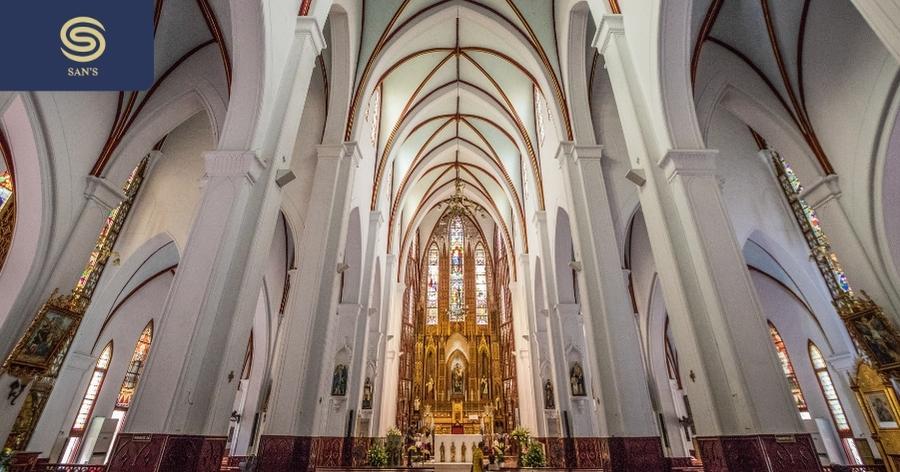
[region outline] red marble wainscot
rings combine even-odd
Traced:
[[[338,437],[303,437],[263,435],[260,441],[257,460],[257,472],[283,472],[312,471],[318,468],[338,468],[347,467],[365,457],[359,448],[354,448],[353,443],[345,447],[345,439]]]
[[[764,435],[697,437],[698,451],[706,472],[821,472],[823,469],[817,457],[811,436],[807,434],[792,434],[776,435]]]
[[[166,472],[170,471],[199,472],[215,472],[219,470],[225,450],[226,438],[217,436],[180,435],[131,433],[122,433],[117,436],[113,455],[107,468],[108,472]]]

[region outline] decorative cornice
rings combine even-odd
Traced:
[[[676,176],[715,176],[716,164],[715,160],[718,155],[718,150],[702,149],[696,150],[670,150],[660,161],[659,166],[664,170],[667,180],[671,182]]]
[[[380,228],[384,221],[384,217],[382,211],[372,211],[369,216],[371,224],[376,228]]]
[[[114,185],[104,178],[88,175],[86,188],[83,194],[86,198],[95,202],[109,212],[125,199],[125,196],[121,189]]]
[[[209,151],[204,153],[205,166],[205,174],[207,178],[223,177],[226,178],[245,177],[250,183],[255,183],[265,166],[265,164],[254,151],[231,151],[217,150],[215,151]]]
[[[559,166],[564,165],[569,159],[573,163],[578,163],[581,161],[589,161],[598,162],[603,156],[603,147],[599,145],[578,145],[572,141],[561,141],[557,150],[555,157]]]
[[[343,142],[345,143],[337,144],[319,145],[316,147],[317,151],[317,158],[320,160],[337,160],[350,159],[353,166],[357,167],[362,157],[358,146],[356,142]]]
[[[625,32],[623,16],[620,14],[605,14],[601,16],[599,24],[597,26],[597,32],[593,40],[593,45],[601,54],[605,54],[613,36],[624,36]]]
[[[309,38],[315,50],[315,56],[318,56],[326,46],[325,38],[317,18],[310,16],[298,16],[296,20],[294,33],[296,39],[301,40],[305,37]]]

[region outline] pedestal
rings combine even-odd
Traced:
[[[707,472],[819,472],[823,470],[818,460],[810,434],[788,434],[784,435],[765,435],[696,437],[700,457]]]

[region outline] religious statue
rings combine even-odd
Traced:
[[[464,441],[461,446],[461,462],[466,462],[466,459],[467,447]]]
[[[586,396],[586,392],[582,367],[579,362],[574,362],[570,370],[570,378],[571,392],[573,396]]]
[[[489,395],[489,386],[487,378],[484,375],[481,380],[481,393],[483,397],[488,397]]]
[[[552,383],[549,379],[545,381],[544,388],[544,408],[549,410],[551,409],[555,409],[555,399],[553,387]]]
[[[429,376],[429,378],[426,384],[427,393],[426,398],[433,398],[432,394],[434,386],[434,382],[433,377]]]
[[[342,364],[337,364],[334,369],[331,392],[331,396],[345,396],[347,387],[348,369],[346,365]]]
[[[463,370],[461,364],[457,363],[454,366],[451,377],[452,394],[464,394],[464,389]]]
[[[441,442],[439,450],[440,452],[440,462],[444,462],[446,461],[445,452],[445,443],[443,442]]]
[[[456,449],[455,442],[451,442],[450,451],[450,462],[456,462]]]
[[[414,411],[417,412],[420,410],[420,399],[417,397],[416,396],[413,403]]]
[[[372,409],[372,388],[371,381],[368,376],[365,380],[363,390],[362,409],[367,410]]]

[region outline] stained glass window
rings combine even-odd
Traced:
[[[428,255],[427,282],[426,296],[427,298],[426,325],[438,325],[438,299],[439,277],[439,251],[437,245],[433,244],[430,249]]]
[[[544,104],[538,88],[535,85],[534,89],[535,117],[535,123],[539,145],[543,145],[545,138],[544,111]]]
[[[8,200],[12,197],[13,193],[13,186],[12,177],[9,172],[0,172],[0,209],[2,209]]]
[[[475,250],[475,281],[476,303],[476,325],[488,325],[488,299],[487,268],[486,251],[480,242]]]
[[[836,298],[845,293],[851,292],[851,288],[846,275],[836,255],[831,251],[829,242],[821,227],[821,223],[815,211],[800,195],[803,189],[799,179],[792,167],[775,151],[770,151],[782,189],[786,196],[796,219],[812,252],[815,262],[822,273],[832,297]]]
[[[92,410],[98,394],[106,375],[107,370],[111,359],[112,351],[112,343],[109,343],[104,349],[98,359],[87,390],[84,396],[73,426],[73,430],[83,430],[86,424]]]
[[[145,328],[141,334],[137,342],[127,371],[119,392],[116,402],[116,407],[120,409],[125,409],[129,408],[139,380],[144,368],[150,349],[153,332],[152,320]]]
[[[84,395],[77,414],[69,437],[66,442],[60,461],[64,463],[71,463],[75,460],[85,428],[93,410],[98,395],[103,383],[111,360],[112,350],[112,342],[109,342],[101,353],[95,365],[87,390]]]
[[[802,419],[810,419],[811,417],[809,413],[807,404],[791,361],[784,342],[777,329],[770,321],[769,323],[769,331],[777,352],[784,374],[788,381],[789,385],[795,404]]]
[[[809,342],[809,355],[817,378],[841,440],[842,445],[851,463],[856,464],[862,464],[862,460],[853,438],[853,433],[848,422],[835,388],[826,363],[819,349],[814,343]]]
[[[73,292],[83,298],[90,299],[109,256],[134,202],[138,191],[144,179],[144,175],[149,161],[149,156],[141,160],[139,164],[134,168],[123,186],[123,191],[125,198],[120,204],[109,212],[97,240],[96,244],[82,273],[77,282]]]
[[[367,113],[367,117],[371,126],[371,133],[370,137],[373,148],[378,145],[378,136],[380,121],[380,114],[381,108],[380,103],[381,93],[381,89],[379,86],[371,96]]]
[[[455,217],[451,222],[449,231],[450,253],[450,271],[449,294],[449,322],[461,322],[465,320],[464,277],[464,250],[465,244],[464,225],[461,217]]]
[[[845,433],[850,431],[850,427],[835,389],[825,361],[820,351],[815,344],[809,343],[809,354],[813,367],[831,413],[839,433]]]

